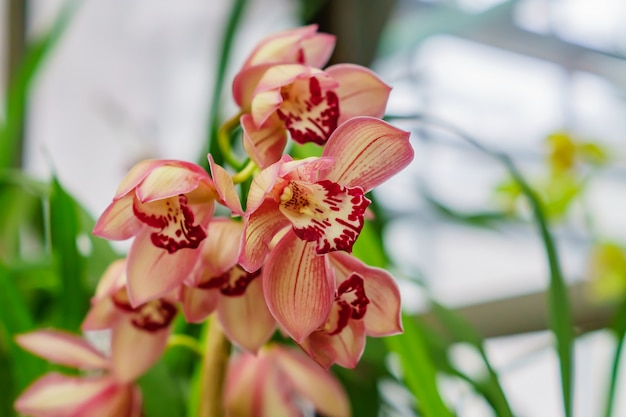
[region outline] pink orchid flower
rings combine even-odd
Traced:
[[[243,114],[240,120],[244,135],[244,147],[251,159],[261,167],[265,167],[279,160],[287,140],[286,131],[298,143],[313,142],[323,146],[338,125],[355,116],[383,117],[391,87],[381,81],[375,73],[361,66],[349,64],[339,64],[321,70],[334,46],[334,38],[317,38],[307,43],[301,39],[310,40],[313,27],[307,27],[263,42],[255,50],[233,82],[233,95]]]
[[[339,127],[328,140],[322,158],[311,158],[300,161],[292,161],[286,156],[257,175],[252,183],[248,197],[243,247],[239,262],[247,271],[256,271],[263,265],[263,288],[266,302],[275,319],[296,342],[300,343],[312,332],[326,322],[334,301],[335,287],[333,273],[325,256],[318,256],[335,251],[350,251],[362,228],[365,210],[370,201],[365,198],[366,193],[404,168],[413,159],[413,151],[408,140],[409,134],[375,118],[360,117],[351,119]]]
[[[308,336],[301,344],[302,349],[323,367],[328,368],[334,363],[347,368],[355,368],[364,350],[366,336],[382,337],[402,333],[400,294],[399,290],[392,276],[382,269],[370,267],[351,255],[340,252],[334,252],[328,256],[336,281],[337,288],[331,312],[325,324]]]
[[[132,382],[139,374],[131,372],[126,374],[132,379],[120,378],[113,370],[111,360],[93,347],[84,339],[76,335],[54,330],[40,330],[17,336],[16,342],[25,349],[52,362],[85,371],[85,376],[70,376],[55,372],[51,372],[38,379],[25,390],[15,402],[14,407],[20,414],[37,417],[141,417],[141,392]],[[113,355],[128,354],[135,351],[121,352],[113,349]],[[128,361],[130,367],[133,361]]]
[[[313,407],[321,415],[332,417],[342,417],[351,415],[347,397],[340,384],[326,371],[310,359],[298,351],[281,346],[271,346],[260,351],[256,356],[249,353],[244,353],[235,358],[230,364],[227,373],[224,392],[224,406],[227,416],[232,417],[254,416],[259,417],[290,416],[302,416],[307,407]]]
[[[214,180],[199,166],[188,162],[169,160],[145,160],[133,167],[120,185],[112,202],[98,220],[94,228],[93,234],[112,240],[123,240],[136,237],[129,251],[127,268],[129,293],[131,305],[136,306],[161,296],[178,287],[193,268],[199,252],[195,250],[207,236],[207,227],[214,211],[214,199],[218,200],[236,212],[242,212],[232,182],[226,172],[209,158]]]
[[[162,355],[167,345],[167,341],[171,331],[171,324],[177,313],[174,295],[154,299],[135,307],[130,304],[126,283],[126,260],[122,259],[114,262],[107,268],[99,283],[94,296],[91,301],[91,307],[82,324],[82,329],[86,331],[111,329],[111,349],[115,352],[132,352],[141,347],[141,355],[119,354],[112,357],[112,366],[118,378],[129,380],[141,374],[151,367]]]
[[[254,353],[270,338],[276,328],[276,324],[266,305],[263,294],[259,270],[250,273],[238,265],[239,252],[244,226],[243,222],[225,218],[214,218],[210,225],[211,233],[201,246],[201,257],[187,283],[181,289],[180,297],[184,314],[188,322],[200,322],[215,311],[227,337],[239,347]]]

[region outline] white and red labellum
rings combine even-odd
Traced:
[[[314,183],[293,180],[286,182],[279,197],[280,201],[280,210],[291,222],[297,236],[306,241],[317,241],[316,252],[320,254],[338,250],[350,252],[354,243],[362,230],[365,212],[370,202],[364,195],[363,190],[359,187],[345,187],[330,181],[324,180]]]
[[[203,227],[195,223],[195,216],[188,204],[188,198],[183,194],[165,199],[142,203],[137,199],[134,200],[133,209],[134,214],[140,221],[148,226],[159,230],[150,235],[152,243],[157,247],[165,249],[169,253],[173,253],[182,248],[190,248],[195,249],[207,236]]]
[[[301,144],[312,142],[322,145],[327,141],[330,135],[337,127],[340,114],[338,95],[332,90],[323,91],[319,81],[315,76],[311,78],[297,81],[281,88],[281,95],[283,100],[277,111],[277,115],[283,122],[286,129],[290,132],[292,139]]]
[[[365,316],[367,310],[367,306],[370,302],[365,293],[363,278],[359,274],[353,273],[348,279],[341,283],[337,290],[337,294],[331,312],[329,319],[323,329],[328,335],[335,335],[341,332],[347,326],[350,319],[359,320]]]

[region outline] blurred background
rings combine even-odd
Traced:
[[[145,158],[198,160],[206,145],[212,111],[226,119],[237,112],[230,96],[230,81],[259,39],[277,31],[313,22],[338,38],[332,61],[357,63],[373,68],[393,89],[387,112],[388,121],[411,132],[417,158],[403,173],[377,190],[376,199],[385,212],[384,244],[402,289],[405,309],[427,322],[434,321],[428,305],[430,297],[457,311],[485,340],[485,350],[516,416],[564,416],[558,360],[547,316],[548,263],[527,202],[500,162],[465,140],[472,137],[493,152],[507,153],[544,201],[568,288],[576,341],[574,345],[574,416],[593,417],[601,415],[607,398],[616,338],[608,328],[626,289],[626,49],[626,3],[622,0],[253,0],[209,1],[121,0],[72,2],[57,0],[1,0],[0,5],[0,96],[4,97],[25,75],[23,62],[40,59],[28,88],[27,100],[0,101],[0,121],[15,111],[25,114],[14,130],[19,150],[9,163],[45,180],[54,173],[67,190],[96,218],[109,203],[120,180],[134,163]],[[489,404],[464,381],[440,373],[442,394],[458,417],[495,415]],[[453,343],[446,352],[451,362],[470,376],[484,372],[480,358],[464,343]],[[235,6],[241,17],[232,41],[219,100],[214,100],[225,28]],[[411,400],[382,384],[378,388],[391,399],[382,415],[411,415]],[[617,378],[615,416],[626,416],[626,378]],[[29,53],[28,45],[39,47],[40,56]]]

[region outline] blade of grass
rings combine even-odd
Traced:
[[[626,331],[626,297],[615,313],[613,321],[609,327],[615,337],[617,342],[615,348],[612,361],[611,372],[609,383],[609,388],[607,392],[604,417],[613,417],[613,412],[615,400],[615,396],[624,342]]]
[[[477,350],[488,372],[487,377],[485,381],[476,381],[475,388],[480,388],[487,400],[492,406],[499,417],[513,417],[513,414],[501,385],[497,374],[491,364],[484,348],[484,341],[481,335],[474,329],[461,317],[453,311],[438,303],[431,301],[433,311],[441,322],[445,325],[446,329],[452,333],[456,340],[470,344]]]
[[[73,331],[77,330],[86,311],[90,294],[85,289],[86,268],[84,259],[78,249],[77,241],[80,231],[78,221],[77,203],[64,189],[55,177],[52,181],[52,188],[50,198],[50,210],[49,219],[51,247],[56,263],[57,272],[61,283],[61,291],[59,295],[60,327]]]
[[[407,386],[418,402],[418,408],[425,417],[452,417],[452,414],[443,401],[440,395],[437,383],[436,370],[427,348],[422,331],[414,320],[407,316],[403,316],[404,334],[384,338],[389,350],[395,352],[398,356],[402,365],[403,377]]]
[[[16,153],[20,148],[19,143],[20,139],[19,134],[24,118],[25,107],[33,80],[67,28],[80,3],[76,0],[69,0],[65,4],[47,34],[31,43],[28,47],[23,60],[13,82],[9,87],[6,102],[6,118],[4,124],[0,125],[0,169],[11,167],[17,159]]]
[[[550,274],[550,280],[548,290],[548,309],[549,323],[556,340],[556,348],[559,361],[564,412],[566,417],[572,417],[573,395],[573,350],[574,336],[570,303],[567,294],[566,284],[562,273],[555,243],[548,227],[543,204],[536,193],[529,185],[510,158],[506,154],[492,150],[484,146],[480,142],[454,126],[444,121],[425,115],[413,115],[404,117],[392,117],[392,119],[406,119],[443,129],[453,134],[471,145],[478,150],[497,160],[503,165],[520,188],[533,210],[535,223],[539,231],[548,263]]]
[[[221,122],[220,105],[222,94],[224,90],[224,83],[227,69],[230,62],[234,39],[246,6],[248,0],[234,0],[224,33],[218,63],[213,89],[213,93],[209,113],[208,142],[200,156],[199,164],[208,170],[208,162],[206,157],[207,151],[212,154],[215,163],[222,165],[224,161],[219,149],[217,137]]]

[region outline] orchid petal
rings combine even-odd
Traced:
[[[210,232],[208,237],[203,243],[201,247],[201,262],[199,266],[202,270],[200,276],[209,278],[220,275],[226,272],[238,263],[239,253],[244,227],[244,223],[226,218],[214,218],[210,224]],[[199,285],[203,280],[196,280],[192,285]]]
[[[276,323],[267,306],[264,299],[261,279],[255,278],[250,282],[245,290],[244,294],[237,296],[221,296],[219,300],[218,309],[218,318],[229,340],[230,340],[240,347],[255,354],[261,346],[271,337],[276,327]]]
[[[334,91],[338,97],[341,111],[340,117],[338,123],[340,124],[351,118],[358,116],[370,116],[380,118],[384,115],[386,106],[391,89],[391,87],[386,84],[372,71],[362,66],[351,64],[338,64],[325,69],[325,72],[331,76],[339,85]]]
[[[350,320],[346,326],[338,333],[333,335],[327,333],[323,331],[318,331],[314,332],[302,342],[301,346],[309,356],[321,365],[328,369],[334,363],[346,368],[354,368],[357,364],[364,350],[366,340],[365,327],[362,320]]]
[[[339,250],[351,252],[353,245],[360,233],[364,224],[364,213],[370,202],[364,195],[363,190],[359,187],[347,188],[333,182],[324,180],[313,184],[291,180],[283,189],[281,196],[280,210],[292,223],[296,235],[303,240],[317,242],[316,249],[318,254]]]
[[[246,114],[241,117],[241,124],[243,132],[243,145],[246,152],[252,161],[262,168],[264,168],[280,160],[283,151],[287,142],[287,136],[283,124],[276,115],[271,116],[264,124],[259,127],[256,126],[251,115]]]
[[[244,231],[243,245],[239,261],[242,267],[248,271],[255,271],[261,268],[270,249],[271,242],[274,237],[280,230],[289,225],[289,220],[282,215],[278,208],[278,204],[269,198],[248,217]]]
[[[316,255],[313,244],[298,239],[293,231],[289,231],[277,244],[270,254],[263,269],[263,290],[268,307],[275,319],[296,342],[300,342],[324,323],[331,309],[334,293],[334,277],[327,264],[325,257]]]
[[[363,319],[364,321],[367,335],[378,337],[402,333],[401,312],[401,301],[400,292],[392,276],[386,271],[382,269],[368,266],[355,257],[344,253],[335,252],[329,255],[329,259],[336,274],[337,286],[353,273],[357,273],[363,277],[365,293],[370,302],[367,306],[367,311]]]
[[[113,373],[118,381],[123,382],[129,382],[135,380],[149,369],[161,356],[165,349],[170,332],[169,327],[155,331],[149,331],[139,328],[131,323],[130,319],[120,321],[118,325],[114,328],[111,341],[111,352]]]
[[[294,64],[285,64],[283,65],[275,65],[271,66],[267,69],[258,83],[253,94],[252,102],[259,93],[268,91],[275,90],[280,94],[281,87],[288,85],[299,79],[305,79],[317,75],[325,75],[321,70],[302,65]],[[255,118],[255,122],[257,122],[256,117]]]
[[[15,402],[15,409],[21,414],[51,417],[72,415],[80,408],[91,399],[110,388],[114,382],[111,378],[90,378],[72,377],[53,372],[45,375],[37,380],[25,390]]]
[[[112,202],[98,219],[93,230],[94,235],[111,240],[126,240],[137,234],[145,225],[136,218],[133,212],[134,194],[130,193]]]
[[[208,184],[212,184],[211,180],[207,173],[200,167],[194,164],[182,161],[174,161],[154,168],[136,187],[136,194],[138,199],[143,203],[167,198],[181,194],[186,194],[197,188],[202,181]]]
[[[242,69],[234,78],[232,88],[232,94],[235,101],[243,113],[249,113],[251,110],[251,104],[253,95],[256,87],[268,69],[274,65],[271,64],[262,64]]]
[[[81,330],[99,330],[111,328],[115,325],[121,316],[119,309],[112,301],[109,297],[93,302],[90,309],[84,319],[81,325]]]
[[[350,406],[346,393],[338,382],[326,371],[317,364],[305,356],[298,352],[288,348],[280,346],[274,346],[270,353],[279,364],[281,369],[286,373],[290,381],[301,395],[311,401],[319,413],[326,416],[340,417],[350,415]]]
[[[206,319],[217,308],[218,300],[220,296],[218,291],[214,289],[203,289],[184,285],[181,288],[180,300],[182,304],[182,310],[187,322],[194,323],[199,323]]]
[[[112,295],[126,284],[126,259],[119,259],[114,261],[109,265],[100,279],[96,288],[95,294],[92,301],[101,299]]]
[[[298,63],[316,67],[321,67],[328,61],[334,47],[335,37],[331,35],[317,33],[317,25],[309,25],[303,27],[277,33],[266,38],[258,44],[244,64],[243,68],[255,65],[270,63],[274,64],[281,63]]]
[[[84,416],[93,417],[140,417],[141,398],[138,389],[131,385],[122,385],[112,384],[97,395],[93,397],[87,402],[83,404],[73,413],[71,417],[80,417]]]
[[[251,106],[251,114],[253,123],[257,128],[261,127],[280,106],[283,101],[280,89],[272,89],[270,90],[262,91],[255,94],[252,99]]]
[[[360,186],[367,192],[388,179],[408,165],[413,158],[413,150],[409,142],[409,133],[396,128],[381,120],[369,117],[355,117],[340,125],[330,137],[323,152],[323,156],[336,157],[336,163],[324,173],[326,179],[349,187]]]
[[[224,393],[224,404],[229,416],[238,417],[251,416],[262,417],[285,416],[298,416],[299,412],[294,405],[289,387],[285,385],[283,375],[273,362],[272,358],[264,356],[255,356],[248,353],[244,353],[235,358],[231,363],[227,372]]]
[[[154,159],[150,160],[143,160],[134,165],[121,182],[118,187],[114,199],[118,199],[123,196],[129,193],[134,189],[155,169],[171,161],[165,160],[159,160]]]
[[[146,229],[137,236],[130,249],[127,259],[127,273],[129,297],[133,306],[137,306],[147,301],[161,296],[181,285],[193,268],[200,251],[186,248],[170,253],[153,245],[150,239],[150,230]]]
[[[276,182],[282,165],[284,160],[287,155],[285,155],[281,160],[264,169],[254,177],[249,190],[246,207],[246,213],[248,216],[256,210],[263,203],[264,203],[268,193],[270,193]]]
[[[231,210],[235,215],[243,215],[243,211],[241,205],[238,194],[234,186],[232,178],[225,169],[215,163],[211,154],[208,154],[208,159],[211,172],[216,190],[221,200],[220,202]]]
[[[106,369],[109,364],[108,359],[100,352],[93,347],[88,341],[81,337],[70,333],[56,330],[40,330],[16,336],[16,342],[23,348],[52,362],[74,368],[89,369]]]

